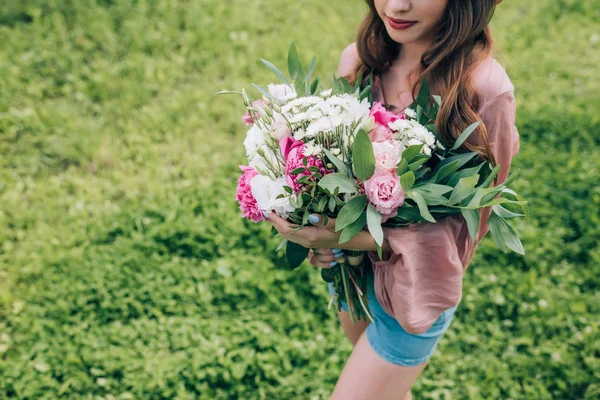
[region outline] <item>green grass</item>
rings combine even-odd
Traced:
[[[318,54],[320,76],[334,74],[342,48],[351,41],[365,8],[360,1],[217,0],[26,0],[0,4],[0,324],[0,398],[88,398],[92,399],[169,398],[229,399],[233,398],[326,399],[351,351],[333,312],[326,312],[327,292],[316,271],[307,265],[294,273],[282,269],[269,228],[242,220],[233,197],[243,153],[239,98],[213,96],[218,90],[248,88],[250,82],[266,83],[274,79],[258,61],[260,56],[282,64],[290,41],[295,40],[304,56]],[[493,25],[501,56],[516,87],[521,151],[513,166],[523,171],[516,188],[531,201],[533,219],[518,226],[528,255],[523,258],[499,252],[489,237],[482,243],[464,280],[464,297],[452,325],[413,391],[417,399],[592,399],[600,397],[600,277],[600,120],[599,39],[600,7],[598,0],[539,0],[525,2],[505,1],[497,10]]]

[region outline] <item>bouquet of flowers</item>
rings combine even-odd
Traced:
[[[256,222],[264,220],[263,211],[271,211],[293,223],[300,229],[308,224],[308,216],[312,213],[322,214],[326,224],[328,218],[336,218],[335,231],[341,233],[339,244],[349,241],[363,229],[367,229],[376,241],[378,254],[382,259],[383,226],[400,227],[415,223],[435,223],[437,219],[459,212],[466,219],[470,235],[475,240],[479,223],[479,208],[492,207],[489,226],[498,246],[504,251],[511,250],[524,255],[523,246],[507,219],[528,215],[527,202],[507,186],[516,178],[514,173],[501,185],[490,187],[500,169],[462,146],[480,122],[472,124],[452,143],[445,143],[437,134],[435,120],[442,101],[439,96],[431,96],[427,81],[423,82],[416,100],[401,116],[391,113],[380,103],[373,103],[371,94],[372,78],[358,76],[354,85],[343,78],[336,78],[329,89],[322,88],[317,78],[312,78],[316,63],[316,56],[304,71],[296,47],[292,42],[288,55],[289,80],[273,63],[260,59],[283,82],[265,87],[253,85],[264,97],[252,101],[245,92],[220,92],[241,94],[247,111],[242,120],[250,127],[244,142],[249,165],[240,167],[243,172],[239,179],[236,198],[245,217]],[[323,279],[334,284],[338,310],[342,299],[347,303],[352,319],[371,319],[366,296],[366,281],[363,266],[364,251],[349,251],[346,262],[321,271]],[[309,249],[284,239],[279,248],[286,247],[286,256],[292,268],[298,267],[308,255]]]

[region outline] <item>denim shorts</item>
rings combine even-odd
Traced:
[[[371,267],[367,266],[367,292],[369,308],[374,321],[365,329],[368,342],[374,351],[385,360],[396,365],[407,366],[415,366],[426,362],[433,354],[441,337],[450,325],[457,307],[452,307],[442,312],[429,330],[420,334],[412,334],[405,331],[395,318],[386,313],[375,296],[373,281],[373,272]],[[334,293],[333,283],[328,283],[330,295]],[[342,310],[348,311],[347,303],[342,302]]]

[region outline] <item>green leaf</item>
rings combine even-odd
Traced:
[[[362,213],[358,219],[348,226],[343,230],[339,240],[339,245],[347,242],[353,238],[363,229],[366,222],[366,213]]]
[[[335,198],[332,196],[333,197],[329,197],[328,207],[330,212],[333,213],[334,213],[336,206]]]
[[[417,157],[416,157],[413,162],[410,163],[409,168],[413,172],[420,168],[420,167],[430,159],[430,156],[425,155],[421,155]]]
[[[325,195],[324,198],[323,196],[319,201],[319,202],[317,206],[317,212],[321,213],[325,211],[325,207],[326,207],[328,199]]]
[[[479,223],[480,215],[477,210],[465,209],[464,208],[460,210],[463,217],[464,217],[467,223],[469,233],[472,239],[473,243],[476,241],[477,236],[477,232],[479,228]]]
[[[502,188],[500,187],[483,188],[479,187],[472,198],[467,198],[469,201],[466,207],[472,209],[482,208],[483,204],[481,202],[484,197],[490,194],[496,195],[501,192]]]
[[[331,151],[325,148],[323,148],[323,152],[325,153],[327,157],[335,166],[340,174],[346,176],[350,175],[347,167],[345,163],[337,157],[331,153]]]
[[[402,153],[401,159],[405,160],[410,164],[413,159],[419,154],[424,145],[425,144],[420,144],[418,145],[412,145],[407,147]]]
[[[455,160],[449,163],[448,163],[439,169],[433,178],[434,182],[439,183],[443,181],[448,176],[453,173],[459,168],[460,162],[459,160]]]
[[[524,216],[524,214],[516,213],[511,211],[507,209],[501,205],[493,205],[492,208],[493,212],[497,214],[500,217],[504,219],[509,219],[513,218],[522,217]]]
[[[290,82],[285,76],[275,65],[264,59],[260,58],[261,61],[279,78],[282,82],[291,87],[292,86]]]
[[[298,175],[304,172],[307,169],[304,167],[300,167],[295,169],[290,172],[290,175]]]
[[[367,219],[368,229],[371,234],[375,240],[376,243],[380,246],[382,245],[384,236],[383,231],[381,224],[382,220],[382,214],[376,210],[375,206],[369,203],[367,209]]]
[[[405,159],[402,159],[397,168],[397,176],[401,176],[402,175],[410,170],[408,163]]]
[[[353,146],[352,159],[357,177],[363,182],[368,180],[373,174],[375,170],[375,158],[372,143],[367,133],[362,129],[358,131],[358,132],[354,140]]]
[[[317,60],[316,56],[313,56],[309,65],[306,75],[304,79],[304,82],[309,82],[312,77],[312,73],[313,75],[316,66],[316,62]]]
[[[407,193],[407,197],[410,198],[416,202],[418,206],[420,214],[424,219],[435,224],[435,220],[428,210],[427,204],[425,200],[420,193],[414,190],[412,190]]]
[[[417,180],[422,178],[424,176],[432,169],[428,167],[424,167],[426,168],[417,169],[419,170],[414,171],[415,175],[415,177]]]
[[[333,173],[324,176],[319,182],[318,184],[321,188],[326,189],[333,193],[336,188],[340,188],[339,189],[338,193],[354,193],[357,189],[355,183],[346,176],[342,175],[338,173]]]
[[[485,163],[481,163],[475,167],[462,169],[457,171],[450,176],[446,185],[450,186],[455,187],[458,183],[460,179],[472,176],[478,174],[480,170]]]
[[[281,250],[287,246],[288,241],[287,239],[283,239],[281,243],[278,246],[275,251],[277,252]]]
[[[287,193],[292,194],[293,192],[292,188],[286,185],[283,187],[284,189]]]
[[[365,207],[367,204],[367,196],[363,194],[352,199],[347,203],[343,206],[338,215],[336,222],[335,231],[338,232],[354,222],[364,213]]]
[[[518,236],[514,230],[505,220],[493,212],[488,219],[488,224],[496,242],[501,249],[501,250],[506,251],[506,247],[515,252],[521,255],[524,255],[524,248]]]
[[[457,150],[468,138],[475,130],[480,124],[480,121],[479,121],[472,124],[464,130],[455,142],[451,150]]]
[[[310,250],[294,242],[288,241],[286,245],[286,256],[291,268],[295,269],[301,265],[303,261],[307,258],[309,251]]]
[[[288,70],[293,80],[296,80],[301,73],[303,72],[303,68],[300,59],[297,48],[294,42],[292,42],[289,49],[288,56]]]
[[[460,168],[467,163],[472,159],[479,153],[475,152],[470,152],[468,153],[463,153],[459,154],[443,159],[436,167],[434,171],[436,173],[443,167],[450,163],[455,162],[453,161],[459,160],[458,170]]]
[[[278,102],[279,100],[272,96],[267,90],[260,86],[256,84],[252,84],[252,86],[256,88],[261,94],[275,102]]]
[[[449,204],[453,205],[459,203],[470,195],[475,189],[474,189],[479,179],[479,174],[468,177],[460,179],[458,183],[454,189],[449,199]]]
[[[414,174],[411,170],[400,177],[400,182],[401,186],[405,193],[412,189],[416,179]]]
[[[430,87],[427,79],[423,78],[416,101],[418,105],[422,108],[425,113],[427,113],[429,109],[431,100]]]
[[[441,106],[442,104],[442,100],[441,96],[437,95],[433,95],[433,97],[438,106],[442,107]]]
[[[313,96],[317,91],[319,83],[319,79],[317,78],[315,78],[312,82],[310,86],[310,92]]]

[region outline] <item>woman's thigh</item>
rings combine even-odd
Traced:
[[[397,365],[384,360],[372,348],[368,342],[365,333],[359,339],[337,383],[331,400],[363,400],[370,399],[393,400],[402,400],[409,392],[411,387],[426,366],[427,362],[411,367]]]
[[[353,346],[355,346],[358,341],[360,337],[366,329],[369,326],[370,322],[361,320],[356,321],[356,323],[352,323],[349,313],[346,311],[340,311],[338,314],[340,322],[343,328],[346,335]]]

